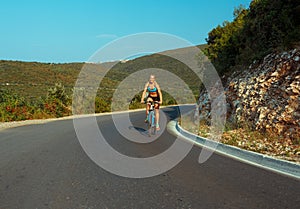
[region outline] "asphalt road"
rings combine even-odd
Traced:
[[[0,209],[11,209],[18,208],[23,209],[47,208],[78,209],[83,208],[87,209],[116,208],[135,208],[139,209],[148,208],[197,208],[262,208],[266,209],[275,208],[300,208],[300,181],[290,178],[255,167],[215,154],[204,164],[197,163],[201,148],[194,146],[188,156],[175,167],[167,172],[154,177],[138,179],[126,178],[114,175],[97,166],[84,152],[75,134],[72,120],[61,120],[39,125],[32,125],[9,129],[0,132]],[[100,128],[113,147],[121,152],[141,157],[153,156],[168,148],[173,142],[175,138],[166,131],[155,142],[144,144],[131,142],[122,137],[114,127],[110,115],[96,117]],[[132,112],[130,118],[136,129],[142,131],[145,127],[143,121],[145,112]],[[169,119],[176,118],[178,113],[175,107],[163,109]]]

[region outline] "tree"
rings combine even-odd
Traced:
[[[233,22],[225,21],[221,26],[219,25],[208,34],[208,38],[206,39],[208,46],[205,51],[206,55],[210,58],[219,73],[223,73],[227,71],[231,66],[235,65],[236,61],[236,57],[239,51],[239,42],[240,40],[239,35],[244,26],[244,18],[248,12],[244,7],[240,6],[234,10],[234,17],[235,17]]]
[[[218,72],[222,74],[229,72],[230,73],[234,66],[242,65],[243,66],[248,65],[255,59],[260,59],[272,51],[277,51],[290,48],[299,44],[300,38],[300,19],[299,15],[300,9],[300,0],[253,0],[250,5],[250,9],[246,9],[241,6],[234,9],[234,20],[231,22],[225,21],[222,26],[218,26],[211,31],[208,35],[207,41],[208,45],[205,52],[215,66]]]

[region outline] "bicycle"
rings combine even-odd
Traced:
[[[148,119],[147,117],[148,121],[148,134],[149,136],[154,135],[155,135],[156,131],[156,118],[154,104],[157,103],[157,104],[160,102],[154,101],[156,102],[151,101],[153,102],[147,102],[147,104],[151,106],[149,108]]]

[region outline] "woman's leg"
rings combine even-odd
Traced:
[[[145,122],[148,122],[149,118],[148,118],[150,106],[148,103],[149,102],[154,101],[152,99],[148,97],[146,101],[146,117]]]
[[[149,110],[149,106],[147,102],[146,107],[146,117],[145,122],[148,122],[148,118]]]

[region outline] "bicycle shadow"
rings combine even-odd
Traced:
[[[141,135],[148,136],[149,133],[147,132],[150,130],[139,127],[133,126],[129,126],[128,129],[130,130],[134,130],[138,131]]]

